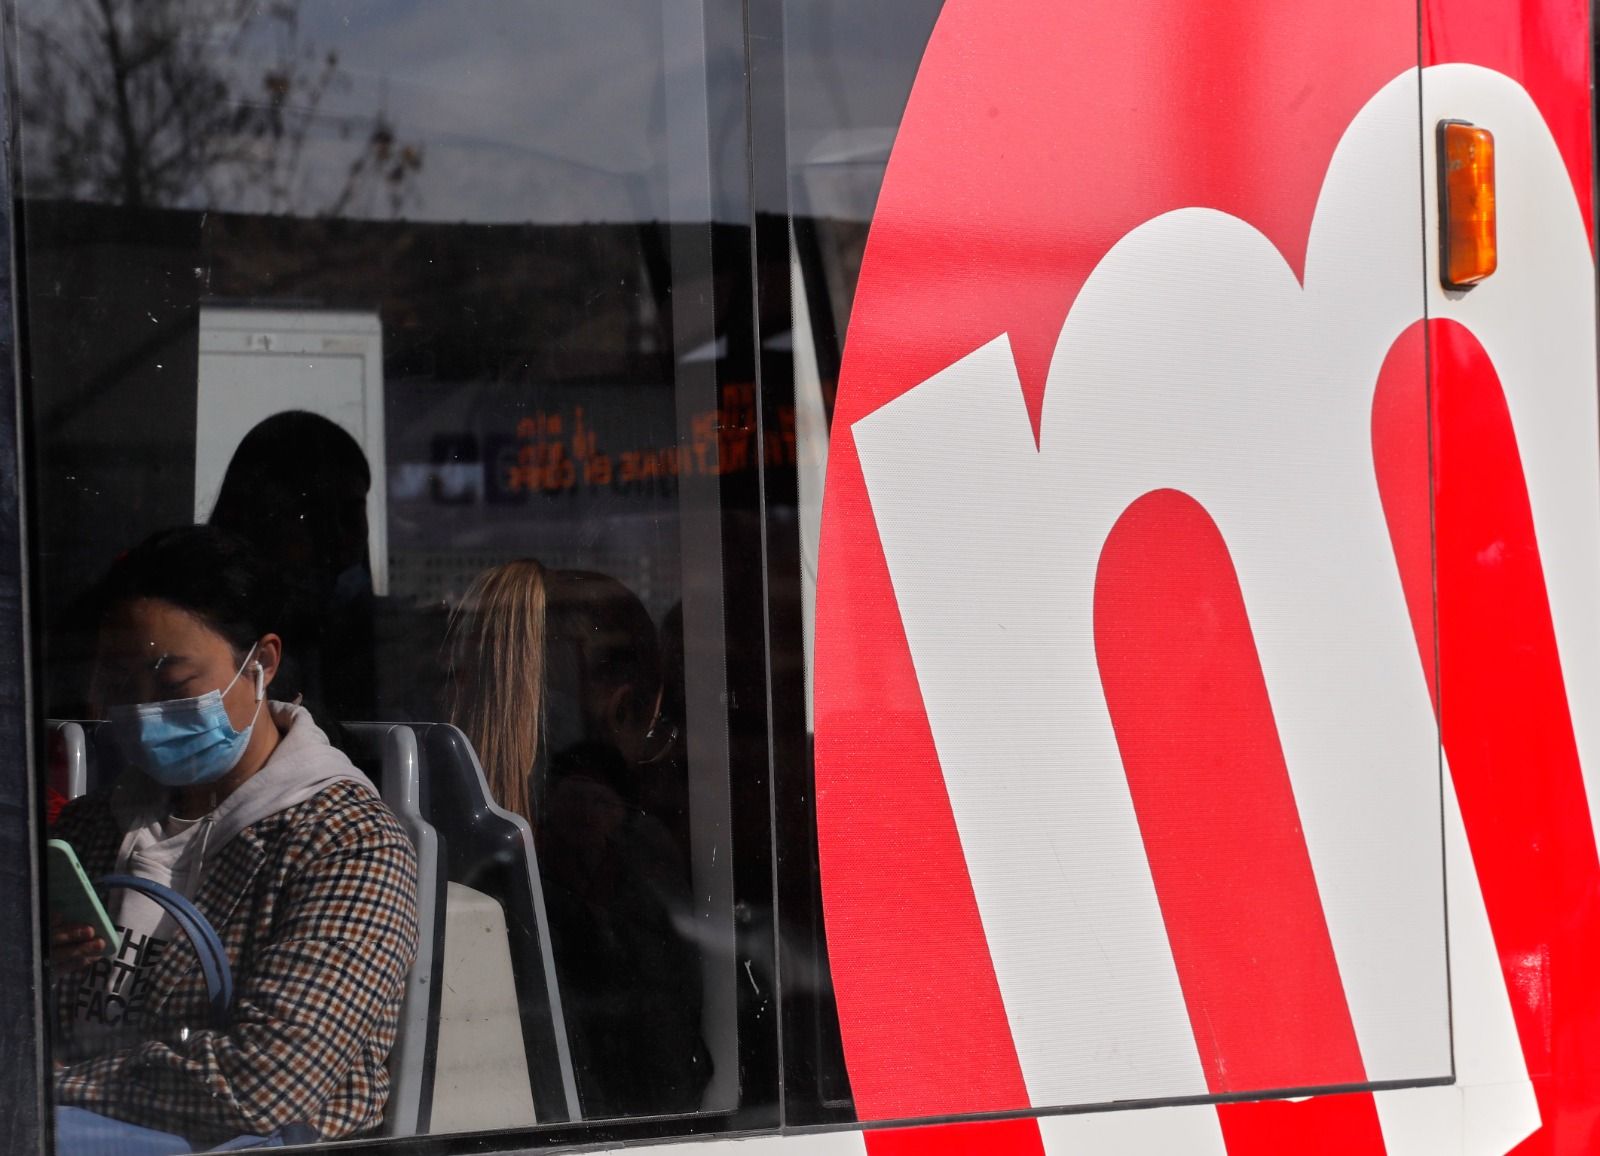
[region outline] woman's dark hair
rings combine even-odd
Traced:
[[[198,617],[242,654],[264,634],[277,632],[281,601],[271,574],[259,561],[254,547],[237,536],[211,526],[194,525],[160,531],[116,560],[95,593],[101,621],[118,607],[142,598],[165,601]]]
[[[373,718],[376,686],[368,509],[372,470],[356,438],[332,420],[310,411],[288,410],[266,417],[248,432],[233,452],[208,523],[244,538],[270,564],[281,598],[276,629],[289,653],[274,684],[283,695],[302,694],[331,735],[337,718]],[[341,594],[342,577],[365,579],[348,585]]]
[[[364,487],[371,484],[370,466],[357,440],[334,421],[309,411],[293,410],[277,413],[259,422],[242,438],[229,464],[212,515],[212,521],[260,517],[262,503],[270,499],[300,514],[310,498],[314,500],[330,479],[352,479]]]
[[[328,571],[328,578],[344,566],[340,559],[353,535],[363,551],[366,545],[365,494],[371,483],[370,465],[356,439],[332,420],[309,411],[291,410],[272,415],[256,425],[242,438],[229,464],[208,522],[255,541],[281,562],[292,563],[292,554],[305,553],[295,564]],[[355,514],[360,526],[352,527],[341,501],[349,491],[361,495]]]

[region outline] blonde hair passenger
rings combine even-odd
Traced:
[[[481,759],[492,796],[502,806],[536,824],[530,782],[538,750],[544,699],[544,658],[547,588],[545,567],[533,559],[520,559],[488,569],[476,577],[450,618],[445,645],[447,668],[446,704],[450,721],[464,732]]]

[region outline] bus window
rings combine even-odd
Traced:
[[[784,956],[786,1111],[789,1120],[815,1124],[856,1118],[835,1008],[820,890],[812,752],[815,721],[812,701],[818,552],[831,420],[854,291],[885,165],[923,52],[940,9],[941,0],[904,0],[868,6],[825,0],[818,3],[782,4],[781,61],[752,61],[758,102],[782,77],[784,134],[758,140],[753,161],[788,198],[784,232],[767,256],[773,262],[762,285],[787,285],[788,310],[763,308],[770,423],[793,449],[778,465],[768,488],[770,583],[788,613],[776,612],[773,643],[774,701],[788,707],[787,728],[778,726],[778,839],[787,868],[779,882]]]
[[[64,811],[65,830],[119,819],[112,798],[151,787],[150,752],[95,724],[111,709],[222,692],[227,707],[259,677],[273,727],[312,734],[392,802],[421,866],[416,957],[436,981],[374,994],[429,1061],[414,1069],[389,1058],[389,1097],[368,1087],[347,1111],[309,1100],[297,1121],[250,1116],[248,1065],[236,1071],[241,1133],[310,1122],[324,1139],[611,1122],[609,1135],[655,1134],[752,1126],[769,1118],[777,1087],[766,755],[758,583],[733,581],[760,552],[747,225],[742,26],[738,5],[615,0],[577,5],[355,0],[264,5],[158,0],[126,8],[17,2],[21,239],[37,669],[42,717],[86,724],[88,791]],[[271,661],[247,648],[238,685],[153,684],[128,656],[127,568],[199,526],[212,554],[244,549],[271,602]],[[209,1025],[177,1021],[156,970],[145,1030],[87,1033],[68,1016],[53,1027],[76,1105],[213,1143],[232,1125],[181,1105],[130,1113],[92,1065],[156,1039],[177,1080],[203,1078]],[[230,912],[196,875],[193,897],[229,946],[264,934],[264,884]],[[233,990],[257,991],[252,962],[272,945],[250,939]],[[77,847],[91,875],[129,866],[113,853]],[[232,862],[240,836],[231,832],[195,862]],[[384,1056],[395,1031],[379,1026],[362,1047]],[[132,600],[165,604],[146,582]]]

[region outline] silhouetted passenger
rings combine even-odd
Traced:
[[[374,711],[373,610],[367,508],[372,473],[361,447],[351,435],[331,420],[307,411],[285,411],[261,421],[241,441],[230,462],[209,522],[251,542],[279,575],[286,591],[282,631],[291,660],[283,681],[288,693],[301,692],[313,710],[334,720],[370,719]]]

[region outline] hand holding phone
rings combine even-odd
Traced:
[[[50,930],[51,964],[59,969],[76,969],[101,958],[115,957],[120,948],[120,935],[70,845],[59,838],[47,841],[46,868]]]

